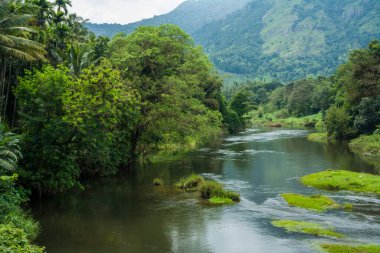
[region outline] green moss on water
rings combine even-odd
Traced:
[[[297,194],[290,193],[286,193],[281,195],[288,204],[292,206],[308,209],[313,211],[322,212],[329,210],[327,209],[333,209],[338,208],[341,206],[327,196],[319,195],[306,196]]]
[[[319,224],[315,223],[307,222],[303,221],[285,220],[276,220],[271,222],[273,226],[285,229],[288,232],[294,232],[307,234],[326,237],[340,238],[344,237],[342,234],[335,232],[333,228],[325,227]]]
[[[365,245],[352,245],[332,244],[323,244],[319,246],[326,252],[331,253],[379,253],[380,251],[380,245],[373,245],[369,244]]]
[[[301,178],[301,182],[305,185],[313,187],[320,189],[336,191],[345,190],[357,192],[368,193],[380,194],[380,176],[363,173],[359,173],[347,171],[339,170],[334,171],[332,170],[327,170],[325,171],[305,176]]]
[[[310,141],[324,143],[328,141],[328,138],[327,133],[312,133],[308,135],[307,139]]]
[[[187,190],[197,190],[198,187],[200,187],[200,185],[206,181],[202,176],[194,174],[193,174],[189,176],[181,179],[175,185],[176,188]]]
[[[208,200],[209,202],[209,203],[217,205],[224,204],[232,204],[235,202],[232,199],[224,197],[213,197]]]

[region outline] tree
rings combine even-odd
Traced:
[[[180,29],[173,25],[163,25],[159,27],[138,27],[134,33],[127,36],[122,34],[116,35],[109,44],[109,52],[112,63],[119,68],[124,78],[130,81],[139,92],[142,99],[141,116],[132,136],[132,153],[139,154],[170,146],[169,143],[174,144],[179,141],[184,145],[192,143],[197,143],[219,132],[221,121],[220,112],[207,108],[202,102],[210,102],[209,98],[216,98],[215,93],[220,92],[220,86],[214,77],[212,65],[200,48],[194,46],[192,39]],[[206,103],[211,107],[211,103]]]
[[[326,112],[325,124],[327,129],[328,135],[333,137],[337,139],[346,139],[352,137],[355,133],[355,132],[352,127],[352,118],[344,108],[333,105],[333,106],[329,108]]]
[[[98,67],[93,66],[88,69],[84,70],[79,79],[71,83],[63,96],[64,115],[63,119],[74,128],[76,133],[75,137],[78,142],[77,161],[82,172],[93,175],[98,174],[104,175],[115,174],[121,166],[126,165],[130,159],[130,148],[131,133],[135,126],[140,112],[140,97],[136,90],[132,89],[131,85],[121,79],[120,72],[112,68],[111,63],[107,60],[103,60]]]

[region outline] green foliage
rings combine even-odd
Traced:
[[[326,112],[326,115],[325,122],[328,135],[338,139],[343,139],[351,137],[355,134],[355,132],[352,127],[352,118],[346,110],[346,109],[342,107],[338,107],[334,105],[334,106],[330,107]]]
[[[376,129],[378,124],[380,124],[380,96],[376,96],[378,97],[364,97],[361,101],[357,108],[357,114],[354,120],[354,126],[357,131],[361,133],[373,133]]]
[[[286,193],[284,194],[280,194],[289,205],[307,209],[318,212],[324,212],[328,210],[329,209],[333,209],[341,207],[334,201],[328,197],[327,196],[319,195],[305,196],[297,194],[290,193]]]
[[[363,173],[359,173],[347,171],[337,170],[338,171],[330,170],[325,171],[305,176],[301,178],[301,182],[305,185],[313,187],[320,189],[336,191],[343,190],[358,192],[380,194],[380,176]]]
[[[307,138],[309,141],[318,142],[324,143],[328,141],[328,138],[327,133],[311,133],[313,134],[309,134]]]
[[[189,176],[181,179],[175,185],[176,188],[187,190],[194,190],[200,187],[200,185],[204,183],[205,181],[205,180],[202,176],[194,174],[193,174]]]
[[[150,153],[154,150],[177,150],[183,147],[192,147],[219,134],[222,119],[219,111],[218,98],[220,94],[221,82],[213,72],[211,64],[200,48],[194,46],[192,39],[185,33],[177,27],[172,25],[164,25],[159,27],[140,27],[133,33],[127,36],[120,34],[114,37],[109,44],[110,59],[114,65],[118,67],[125,79],[129,80],[141,95],[141,115],[133,132],[132,143],[132,153],[137,154]]]
[[[5,132],[5,127],[4,125],[0,125],[0,174],[5,174],[13,171],[16,169],[18,161],[22,156],[20,149],[19,143],[20,141],[20,136],[17,135],[10,132]]]
[[[78,143],[76,146],[77,162],[83,173],[107,175],[108,174],[115,174],[120,166],[126,164],[130,158],[129,150],[131,149],[130,144],[131,132],[134,127],[139,116],[140,108],[140,95],[121,79],[119,71],[112,68],[109,62],[104,60],[97,66],[84,70],[79,79],[69,84],[62,98],[64,111],[63,120],[75,130],[75,138]]]
[[[344,237],[342,234],[335,232],[333,228],[326,227],[316,223],[302,221],[286,220],[274,220],[276,221],[272,221],[272,225],[276,227],[283,228],[288,232],[295,232],[300,233],[309,234],[317,236],[329,237],[336,238],[340,238]]]
[[[350,149],[356,153],[360,154],[364,159],[376,164],[378,164],[380,160],[380,133],[375,133],[372,135],[363,135],[351,141],[349,145]]]
[[[234,202],[233,200],[227,197],[213,197],[208,200],[210,204],[217,205],[233,204]]]
[[[21,229],[15,227],[11,225],[0,224],[0,252],[13,253],[41,253],[45,252],[44,248],[36,245],[31,244],[31,241],[27,237],[26,233]]]
[[[57,68],[46,66],[42,70],[28,71],[24,77],[20,79],[20,83],[16,91],[16,95],[19,102],[20,124],[20,128],[24,135],[23,147],[24,157],[21,175],[26,184],[30,187],[39,191],[64,191],[79,186],[78,179],[80,174],[80,170],[76,161],[76,150],[75,129],[62,119],[64,115],[63,100],[63,96],[67,89],[73,81],[69,74],[69,70],[63,67]]]
[[[212,201],[216,202],[220,201],[224,199],[229,199],[235,202],[241,201],[240,200],[240,195],[237,193],[223,189],[223,187],[220,183],[213,181],[205,181],[200,185],[199,190],[199,191],[201,198],[206,199],[214,199]]]
[[[378,245],[373,245],[369,244],[365,245],[357,245],[329,244],[321,244],[320,246],[325,252],[332,253],[376,253],[380,251],[380,246]]]
[[[158,186],[163,186],[164,185],[164,181],[160,178],[154,178],[153,181],[153,185]]]

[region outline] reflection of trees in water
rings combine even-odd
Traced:
[[[324,154],[327,159],[334,164],[336,164],[336,167],[331,169],[339,169],[355,171],[360,172],[375,172],[374,167],[367,163],[357,155],[351,152],[348,146],[348,142],[344,141],[338,141],[334,142],[331,142],[324,144]]]

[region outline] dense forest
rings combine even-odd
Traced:
[[[167,23],[176,24],[194,37],[196,43],[203,46],[207,54],[218,70],[232,75],[234,80],[248,79],[273,80],[284,82],[292,81],[311,76],[323,76],[332,75],[337,67],[345,61],[350,50],[365,47],[372,39],[380,39],[378,28],[380,24],[380,2],[376,0],[352,0],[338,1],[304,0],[300,1],[290,0],[275,0],[263,1],[259,0],[241,1],[206,0],[201,1],[186,1],[170,13],[127,25],[109,24],[86,24],[89,29],[100,35],[112,36],[117,32],[131,33],[139,25],[157,25]]]

